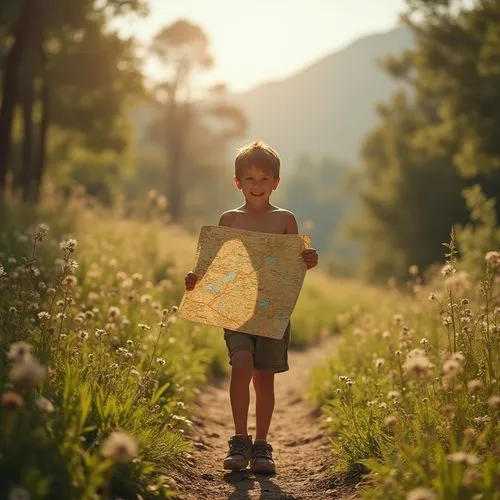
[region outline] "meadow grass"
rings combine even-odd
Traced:
[[[14,205],[2,207],[0,242],[0,378],[2,382],[0,413],[0,497],[41,499],[150,498],[171,498],[177,494],[168,473],[191,448],[183,435],[190,424],[190,405],[210,374],[227,374],[229,366],[221,329],[193,324],[177,319],[176,309],[184,292],[184,275],[193,265],[196,240],[175,225],[167,225],[151,211],[147,218],[124,218],[121,213],[88,206],[88,200],[75,198],[63,203],[50,199],[35,213]],[[328,289],[334,286],[320,272],[307,277],[294,319],[295,345],[304,345],[316,341],[320,333],[336,331],[337,313],[326,306]]]
[[[365,498],[422,500],[439,499],[500,499],[500,392],[499,388],[500,364],[500,295],[498,290],[500,253],[488,252],[484,279],[473,285],[454,259],[452,250],[441,274],[423,288],[416,266],[411,267],[410,294],[403,294],[394,289],[381,290],[366,312],[358,317],[345,331],[335,356],[313,371],[309,394],[312,401],[322,410],[323,424],[331,436],[332,452],[341,456],[337,468],[344,471],[371,471],[358,490]],[[359,296],[365,295],[360,285]]]

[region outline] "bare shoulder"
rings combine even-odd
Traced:
[[[285,234],[298,234],[298,227],[296,218],[294,213],[288,210],[280,208],[276,208],[279,216],[283,222],[285,229]]]
[[[235,219],[237,215],[241,211],[238,209],[232,209],[225,212],[220,216],[219,225],[220,226],[232,226]]]

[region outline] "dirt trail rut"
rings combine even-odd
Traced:
[[[317,416],[313,410],[302,398],[307,386],[309,369],[334,352],[337,340],[329,338],[303,352],[289,352],[290,371],[276,375],[276,398],[275,409],[268,438],[274,449],[273,455],[277,469],[277,474],[269,476],[254,474],[249,471],[229,472],[224,470],[222,464],[227,451],[227,441],[233,430],[233,425],[228,391],[229,379],[206,386],[197,401],[193,427],[188,436],[194,441],[195,451],[185,464],[183,469],[172,475],[180,492],[180,498],[184,500],[222,499],[233,500],[253,499],[270,500],[282,500],[305,499],[309,500],[338,499],[345,500],[355,498],[353,491],[343,484],[342,478],[334,476],[330,469],[335,461],[329,449],[328,438],[320,428]],[[255,435],[255,396],[251,385],[251,397],[249,419],[249,433]]]

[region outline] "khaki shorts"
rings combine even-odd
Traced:
[[[290,343],[290,324],[289,322],[282,339],[275,339],[224,329],[224,337],[227,346],[229,357],[229,363],[232,364],[231,359],[235,352],[243,350],[247,350],[253,353],[254,368],[261,370],[270,370],[276,373],[289,370],[288,361],[288,350]]]

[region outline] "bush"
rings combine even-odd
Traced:
[[[500,490],[500,390],[499,386],[500,368],[500,315],[497,267],[500,263],[500,253],[488,252],[486,276],[473,287],[464,271],[459,271],[454,258],[456,251],[452,243],[447,263],[442,270],[441,288],[433,291],[417,286],[414,295],[402,296],[395,291],[379,294],[377,313],[360,317],[341,340],[336,356],[314,371],[309,397],[322,409],[325,425],[332,437],[333,451],[341,455],[343,469],[353,469],[360,464],[372,471],[362,492],[368,498],[440,498],[448,500],[471,498],[497,498]]]

